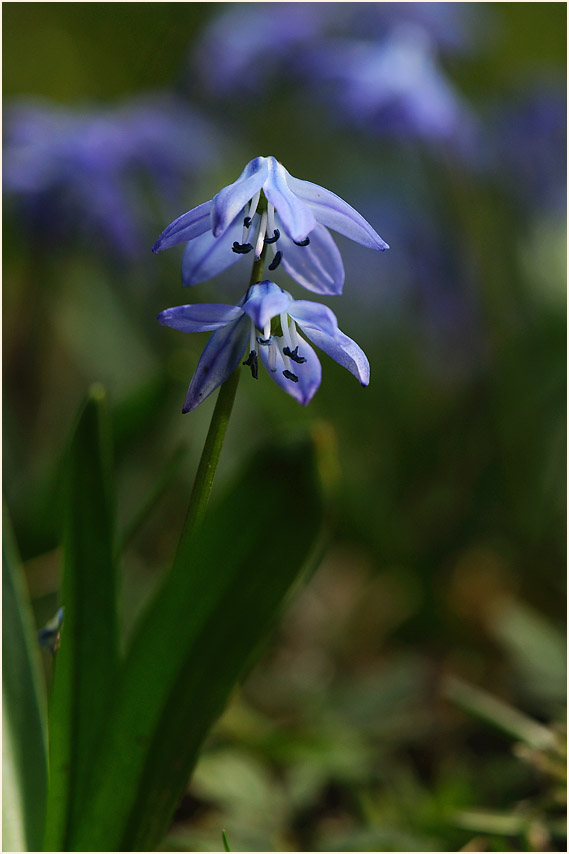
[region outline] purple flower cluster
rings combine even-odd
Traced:
[[[230,9],[215,19],[201,40],[194,59],[194,71],[200,87],[212,95],[239,103],[246,93],[271,95],[278,81],[290,79],[300,82],[306,96],[329,102],[334,119],[379,137],[413,138],[429,143],[443,143],[461,153],[468,153],[476,134],[476,123],[472,111],[443,70],[438,57],[442,51],[467,49],[473,34],[471,4],[422,3],[308,3],[246,4]]]
[[[303,286],[319,294],[341,294],[345,269],[328,227],[371,249],[384,250],[390,247],[358,212],[328,189],[292,176],[274,157],[258,157],[249,162],[238,179],[207,201],[177,218],[162,233],[152,248],[156,253],[180,243],[187,243],[182,268],[185,286],[206,280],[252,252],[258,262],[268,251],[273,256],[268,268],[271,272],[280,265]],[[254,282],[237,305],[193,304],[168,308],[157,317],[160,323],[188,333],[211,330],[212,335],[200,359],[188,391],[183,412],[192,411],[236,370],[243,356],[248,353],[243,365],[248,367],[256,380],[260,358],[276,383],[303,405],[309,402],[321,383],[321,365],[307,338],[356,376],[363,386],[369,383],[369,362],[360,347],[339,329],[336,317],[328,307],[292,297],[272,280]]]
[[[159,207],[177,202],[180,187],[211,162],[220,149],[217,136],[205,119],[172,97],[158,95],[128,102],[111,108],[71,108],[42,101],[20,100],[7,105],[4,112],[3,189],[7,203],[14,206],[34,239],[49,243],[80,237],[88,246],[98,242],[117,257],[133,258],[140,252],[152,227],[146,195],[152,192]]]

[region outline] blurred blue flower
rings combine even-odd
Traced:
[[[389,343],[399,339],[408,359],[416,358],[423,371],[445,386],[463,383],[467,378],[477,374],[487,362],[488,342],[482,307],[482,289],[476,268],[461,242],[460,224],[446,218],[442,220],[429,187],[424,192],[414,183],[406,187],[387,181],[380,199],[368,193],[357,194],[354,201],[369,211],[372,221],[379,220],[389,232],[396,251],[386,254],[380,281],[367,253],[358,253],[355,245],[347,244],[343,249],[344,260],[349,269],[357,263],[357,286],[351,290],[349,300],[342,307],[343,323],[355,324],[370,342],[381,340],[382,352],[388,350]]]
[[[306,70],[304,59],[312,51],[326,46],[326,40],[335,36],[343,38],[383,39],[393,27],[406,22],[419,24],[440,49],[467,50],[480,24],[481,14],[477,4],[459,3],[412,3],[245,3],[233,4],[216,16],[202,34],[192,59],[192,79],[196,81],[196,90],[220,97],[238,94],[267,92],[279,81],[301,77]]]
[[[61,630],[63,624],[64,614],[64,608],[61,607],[53,618],[38,632],[37,636],[39,644],[54,656],[59,647]]]
[[[309,65],[313,82],[320,82],[322,94],[355,126],[378,135],[400,139],[417,138],[430,143],[446,143],[465,155],[471,151],[476,130],[476,122],[472,112],[438,65],[434,43],[426,31],[417,25],[405,24],[392,29],[384,39],[375,41],[348,39],[327,42],[311,54]]]
[[[321,294],[340,294],[344,280],[344,270],[340,254],[326,226],[369,248],[384,250],[389,247],[361,215],[335,194],[313,183],[295,178],[273,157],[256,157],[249,162],[237,180],[217,193],[215,197],[179,217],[165,229],[153,246],[153,252],[157,253],[182,242],[187,242],[182,267],[183,285],[193,285],[211,278],[237,261],[241,256],[254,250],[256,258],[260,257],[264,244],[269,244],[273,257],[268,269],[272,271],[282,263],[284,269],[304,287]]]
[[[343,22],[344,33],[355,38],[375,39],[384,38],[391,29],[403,24],[413,24],[420,26],[440,51],[463,52],[468,51],[483,38],[488,38],[488,18],[490,13],[477,3],[419,2],[377,2],[373,3],[352,3],[346,4],[350,17]]]
[[[243,3],[233,4],[213,19],[200,38],[192,62],[191,79],[197,79],[200,90],[219,97],[230,96],[237,91],[242,98],[244,93],[256,93],[270,86],[273,77],[285,68],[289,74],[294,73],[295,65],[293,59],[299,48],[310,45],[322,32],[327,23],[344,4],[335,4],[319,3]]]
[[[248,366],[253,377],[257,379],[259,354],[274,381],[301,404],[306,405],[319,387],[321,379],[321,365],[311,345],[298,334],[298,330],[357,378],[363,386],[369,385],[369,363],[360,346],[339,330],[336,317],[328,307],[308,301],[297,301],[272,281],[266,280],[251,286],[237,306],[208,304],[185,305],[167,309],[158,315],[159,323],[186,332],[214,331],[201,356],[187,393],[183,413],[192,411],[236,370],[244,354],[248,351],[248,356],[243,365]]]
[[[492,149],[491,160],[497,177],[519,201],[533,209],[538,208],[543,211],[562,212],[566,210],[567,194],[567,103],[566,92],[554,81],[530,88],[524,88],[523,92],[498,105],[488,123]]]
[[[53,243],[80,235],[90,246],[96,241],[119,256],[131,258],[142,252],[153,223],[149,192],[154,194],[152,201],[160,206],[178,199],[181,185],[211,162],[220,149],[214,132],[207,121],[175,98],[159,95],[126,102],[116,107],[75,109],[45,102],[21,100],[6,106],[4,117],[3,187],[7,199],[14,202],[17,212],[23,216],[33,239]]]

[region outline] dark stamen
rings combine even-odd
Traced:
[[[291,351],[289,347],[285,346],[283,349],[283,354],[291,359],[298,364],[302,364],[306,362],[306,357],[298,356],[298,345]]]
[[[271,338],[270,337],[266,339],[265,339],[261,337],[257,337],[257,341],[260,345],[265,346],[269,346],[271,342]]]
[[[253,247],[250,243],[240,244],[235,240],[232,247],[232,251],[238,254],[246,254],[251,251],[252,251]]]
[[[283,374],[285,377],[293,382],[297,383],[298,382],[298,378],[295,374],[288,370],[283,370]]]
[[[256,379],[258,378],[258,360],[256,350],[251,350],[247,359],[247,360],[243,362],[243,366],[247,366],[250,367],[252,377]]]
[[[278,251],[275,256],[268,268],[270,271],[274,271],[279,265],[281,261],[282,257],[282,252]]]
[[[268,239],[265,235],[264,242],[264,243],[268,244],[272,244],[276,242],[280,237],[280,232],[277,228],[274,231],[273,237],[269,238]]]
[[[297,242],[298,241],[293,241],[296,245],[302,247],[306,246],[310,244],[310,240],[307,236],[303,241]]]
[[[247,228],[248,229],[251,225],[252,219],[250,216],[246,216],[243,223],[245,228]]]

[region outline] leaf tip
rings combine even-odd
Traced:
[[[95,402],[102,402],[106,399],[107,395],[107,391],[103,384],[99,382],[95,382],[90,386],[89,391],[89,398]]]

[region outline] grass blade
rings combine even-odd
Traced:
[[[171,572],[140,623],[118,685],[117,700],[105,743],[98,757],[83,824],[73,838],[74,850],[150,850],[160,842],[186,785],[200,747],[261,638],[269,628],[321,532],[322,502],[313,444],[305,439],[294,444],[279,445],[257,455],[236,485],[210,513],[192,539],[179,550]]]
[[[109,434],[105,390],[94,385],[79,417],[66,460],[65,487],[64,566],[62,588],[62,603],[65,609],[60,648],[56,656],[49,710],[50,754],[50,779],[45,850],[68,850],[68,839],[72,826],[80,817],[102,726],[112,695],[118,664],[118,651],[116,617],[116,572],[113,556],[113,517],[110,484]]]
[[[47,777],[45,692],[41,672],[40,656],[26,584],[10,522],[4,512],[3,527],[3,575],[2,594],[3,627],[3,796],[2,801],[3,851],[32,851],[41,849],[44,825]]]

